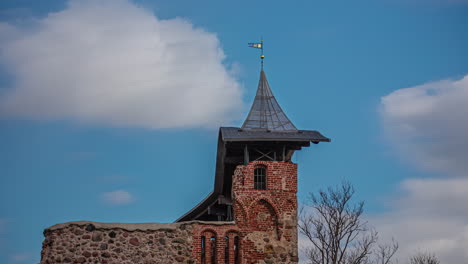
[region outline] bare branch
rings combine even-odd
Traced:
[[[391,244],[381,244],[377,245],[377,248],[374,253],[375,255],[375,263],[378,264],[393,264],[392,259],[393,257],[396,253],[399,247],[398,243],[393,239],[392,240]]]
[[[440,264],[440,262],[437,257],[433,254],[427,253],[417,253],[416,255],[411,257],[410,260],[410,264]]]
[[[308,238],[312,246],[305,251],[310,264],[368,264],[372,263],[381,264],[394,264],[390,261],[399,247],[394,241],[392,246],[380,246],[374,251],[378,236],[376,231],[369,229],[366,222],[361,220],[364,206],[364,202],[352,203],[355,191],[351,184],[347,182],[343,182],[340,186],[334,188],[330,187],[325,190],[319,191],[318,195],[310,194],[310,204],[300,210],[299,223],[299,231]],[[379,260],[376,262],[373,261],[374,258]]]

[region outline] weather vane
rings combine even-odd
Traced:
[[[261,56],[260,54],[261,62],[261,67],[263,71],[264,56],[265,57],[263,53],[263,46],[264,48],[263,41],[263,37],[259,43],[248,43],[248,46],[254,48],[261,49]]]

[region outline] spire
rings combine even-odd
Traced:
[[[297,128],[293,124],[288,118],[281,108],[274,96],[267,81],[265,73],[262,68],[256,95],[250,111],[242,126],[242,130],[268,130],[274,132],[279,132],[292,131],[297,132]]]

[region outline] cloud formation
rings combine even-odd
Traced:
[[[426,169],[442,172],[447,175],[468,177],[468,79],[468,75],[457,81],[448,80],[433,82],[414,87],[398,90],[382,98],[382,113],[385,131],[392,142],[404,157],[414,162],[419,166]]]
[[[19,254],[14,254],[10,256],[10,262],[15,263],[21,263],[25,262],[29,260],[31,260],[32,256],[30,253],[17,253]]]
[[[384,241],[395,237],[401,245],[398,254],[401,262],[405,263],[408,258],[418,252],[434,252],[443,263],[468,263],[468,221],[468,179],[460,178],[450,179],[410,179],[401,183],[401,196],[392,201],[391,210],[383,214],[371,216],[369,222],[376,226]]]
[[[468,201],[468,75],[458,80],[444,80],[398,90],[382,98],[381,110],[385,132],[393,145],[397,147],[398,152],[405,159],[430,172],[436,172],[444,177],[423,179],[407,179],[400,184],[400,192],[391,199],[389,212],[372,216],[370,222],[374,224],[384,238],[395,237],[400,243],[400,260],[406,261],[408,257],[419,251],[427,251],[435,253],[443,263],[468,263]]]
[[[158,18],[149,11],[126,0],[71,0],[66,9],[37,20],[26,28],[6,23],[0,23],[0,62],[13,78],[13,87],[8,87],[0,98],[0,111],[3,115],[30,119],[49,120],[72,120],[80,122],[120,126],[132,126],[150,128],[211,127],[237,119],[237,112],[242,108],[241,88],[232,72],[223,63],[225,56],[216,35],[195,27],[189,22],[180,18],[164,20]]]
[[[115,190],[117,191],[107,192],[103,193],[101,196],[102,201],[106,204],[111,205],[126,205],[131,203],[135,200],[133,196],[128,192],[124,190]]]

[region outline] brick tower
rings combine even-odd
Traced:
[[[297,228],[297,164],[290,162],[294,152],[310,145],[329,140],[317,131],[305,130],[298,130],[281,109],[270,88],[265,73],[262,69],[255,99],[247,118],[241,128],[231,127],[220,127],[219,136],[214,191],[194,208],[181,217],[176,222],[196,221],[193,231],[193,256],[196,262],[202,264],[298,263]]]

